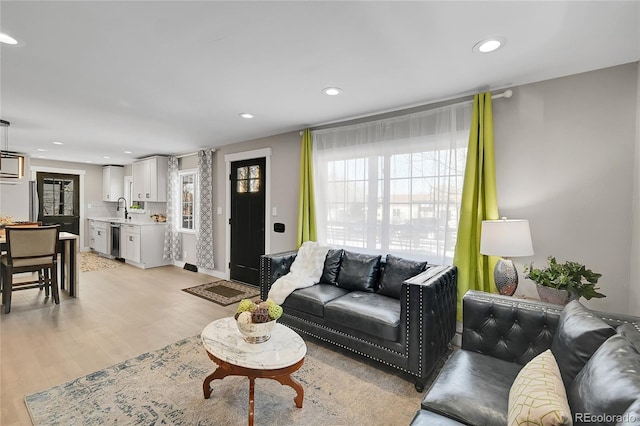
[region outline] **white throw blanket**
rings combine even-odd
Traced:
[[[278,304],[282,304],[288,295],[295,290],[301,288],[310,287],[318,282],[322,274],[325,260],[329,247],[321,245],[318,242],[308,241],[303,243],[299,249],[295,259],[290,268],[290,272],[276,280],[273,284],[269,292],[268,297]]]

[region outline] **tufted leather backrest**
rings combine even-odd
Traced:
[[[287,274],[297,255],[297,250],[290,251],[272,254],[262,255],[260,261],[260,290],[262,300],[266,300],[272,284],[280,277]]]
[[[562,307],[555,305],[538,302],[528,302],[524,300],[478,292],[470,291],[463,297],[463,327],[462,348],[511,362],[523,365],[539,354],[550,348],[560,315]]]
[[[471,290],[463,296],[463,325],[462,348],[504,360],[524,365],[530,360],[550,347],[564,306],[545,303],[535,300],[528,300]],[[596,316],[615,328],[623,324],[631,324],[640,330],[640,318],[622,314],[590,311]]]

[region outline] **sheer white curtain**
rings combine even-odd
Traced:
[[[170,156],[168,160],[167,211],[167,220],[164,241],[163,260],[181,260],[182,256],[182,242],[181,235],[178,229],[179,227],[181,214],[180,201],[180,193],[179,172],[178,159],[174,156]]]
[[[426,111],[354,125],[313,131],[313,152],[318,240],[326,244],[382,253],[394,253],[405,257],[420,258],[436,264],[451,264],[453,260],[471,117],[471,102],[466,102]]]

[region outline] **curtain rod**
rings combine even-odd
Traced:
[[[507,98],[507,99],[513,96],[513,91],[510,89],[508,89],[503,92],[495,95],[492,95],[492,99]],[[331,123],[321,124],[313,127],[318,128],[335,124],[339,124],[339,122],[334,122],[336,123]],[[349,122],[355,120],[360,120],[368,118],[366,117],[358,117],[360,118],[348,119],[342,122]],[[389,112],[377,114],[372,115],[371,117],[379,116],[385,114],[390,114],[395,111],[389,111]],[[303,131],[299,131],[299,135],[303,135]],[[411,107],[406,109],[420,108],[418,107]],[[470,102],[471,100],[466,101],[460,101],[463,102]],[[398,110],[394,112],[399,112],[403,110]],[[430,105],[428,104],[423,106]],[[440,102],[435,102],[438,103]]]
[[[509,98],[513,96],[513,92],[511,89],[507,89],[502,93],[496,95],[492,95],[492,99],[503,98]]]
[[[180,158],[192,156],[196,156],[198,154],[198,150],[197,152],[194,152],[177,155],[174,157],[179,158]],[[217,149],[213,148],[209,150],[212,152],[216,152],[216,150]]]

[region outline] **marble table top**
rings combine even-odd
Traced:
[[[272,331],[270,339],[263,343],[254,344],[246,342],[237,327],[233,317],[227,317],[212,322],[206,326],[202,332],[201,336],[204,347],[212,355],[221,360],[240,367],[265,370],[285,368],[294,364],[304,358],[307,349],[304,340],[294,331],[281,324],[276,323]]]

